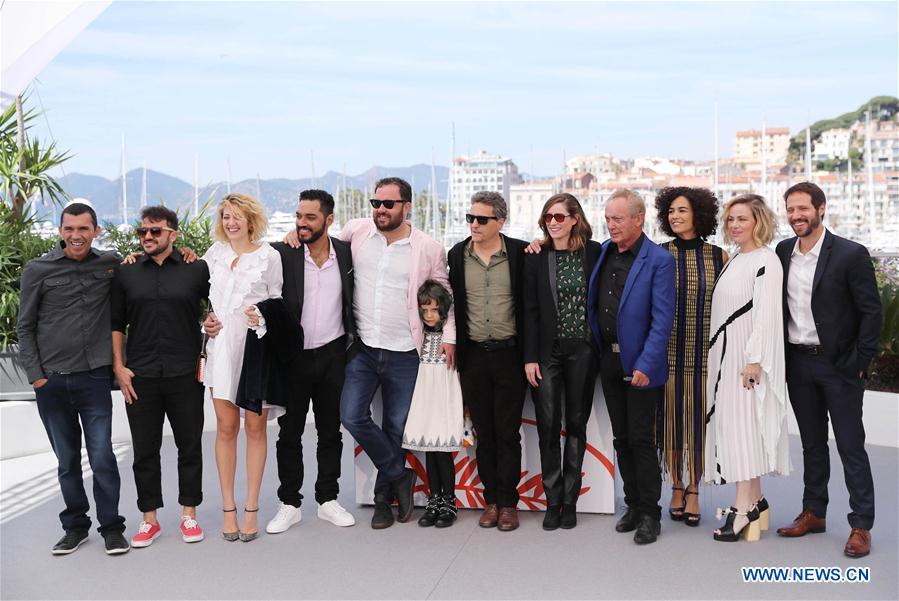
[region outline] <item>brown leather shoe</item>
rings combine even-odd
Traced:
[[[485,528],[490,528],[497,527],[498,521],[498,510],[496,504],[488,504],[478,521],[478,526]]]
[[[857,558],[866,556],[870,553],[871,539],[870,531],[862,528],[852,528],[851,532],[844,549],[844,554],[849,557]]]
[[[511,531],[517,529],[519,526],[518,512],[517,508],[511,507],[504,507],[499,510],[499,514],[497,528],[501,531]]]
[[[787,537],[801,537],[808,533],[822,533],[826,531],[826,519],[817,517],[808,509],[804,509],[794,520],[790,525],[783,527],[777,529],[777,534]]]

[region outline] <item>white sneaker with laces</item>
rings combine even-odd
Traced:
[[[270,534],[275,534],[284,532],[293,525],[301,521],[301,509],[287,504],[281,503],[278,511],[275,517],[269,521],[266,527],[266,532]]]
[[[353,526],[355,523],[355,518],[338,503],[337,500],[332,500],[318,506],[317,514],[319,518],[328,521],[337,526],[344,527]]]

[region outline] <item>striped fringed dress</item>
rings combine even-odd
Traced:
[[[687,240],[676,238],[662,245],[674,256],[676,267],[675,320],[668,347],[669,376],[664,395],[657,412],[656,437],[663,472],[673,481],[683,480],[689,483],[698,483],[703,475],[706,402],[707,359],[712,295],[715,280],[723,269],[723,250],[698,238]],[[684,478],[685,466],[688,474]]]

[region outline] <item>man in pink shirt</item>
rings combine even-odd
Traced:
[[[266,531],[271,534],[283,532],[301,520],[301,488],[304,476],[302,438],[310,403],[313,408],[318,439],[317,452],[318,469],[315,490],[318,517],[339,526],[352,526],[356,520],[338,502],[342,446],[339,405],[344,379],[346,351],[355,330],[353,315],[353,265],[349,244],[328,236],[328,229],[333,222],[334,198],[323,190],[306,190],[301,192],[296,217],[296,234],[300,244],[298,249],[282,243],[272,244],[281,255],[284,280],[282,295],[289,312],[300,324],[300,344],[303,349],[289,367],[291,384],[295,394],[286,408],[286,414],[278,418],[280,430],[276,446],[279,481],[278,496],[281,502],[277,515],[267,524]]]

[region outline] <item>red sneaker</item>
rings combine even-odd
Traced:
[[[131,546],[137,548],[147,547],[151,545],[156,538],[160,536],[161,532],[161,528],[158,523],[154,524],[144,521],[142,521],[139,526],[138,533],[131,538]]]
[[[204,533],[195,519],[189,516],[182,516],[182,521],[180,527],[183,541],[189,543],[198,542],[204,540]]]

